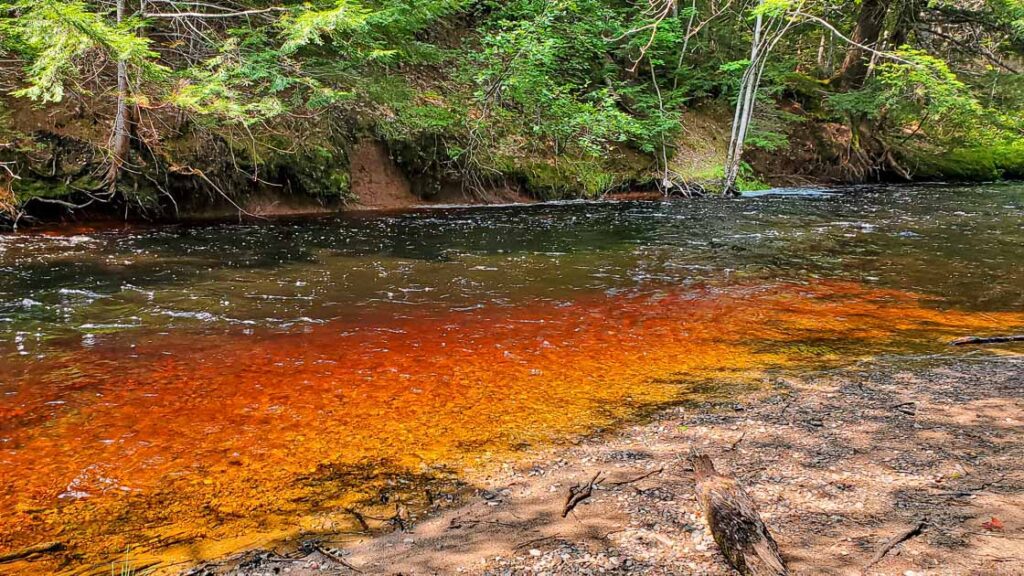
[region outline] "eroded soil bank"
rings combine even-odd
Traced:
[[[975,350],[959,356],[878,357],[836,370],[769,379],[767,391],[735,401],[679,406],[655,414],[649,422],[587,438],[573,447],[556,449],[490,476],[463,505],[448,508],[441,502],[422,518],[407,518],[407,529],[343,544],[326,541],[300,549],[253,552],[188,572],[198,574],[370,574],[731,574],[706,528],[693,495],[693,478],[686,458],[692,446],[704,449],[746,486],[772,530],[794,575],[1024,575],[1024,357],[1021,345],[1009,345],[986,352]],[[600,471],[607,475],[606,484],[565,519],[560,517],[569,486],[587,481]],[[864,570],[887,540],[920,522],[927,523],[922,533],[893,548],[880,562]],[[637,482],[628,481],[661,470]]]

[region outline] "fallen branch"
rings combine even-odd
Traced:
[[[63,543],[55,541],[37,544],[17,550],[0,554],[0,564],[20,560],[33,555],[59,551],[64,548]]]
[[[600,482],[601,473],[599,470],[588,483],[582,486],[578,485],[570,486],[569,493],[563,508],[562,515],[563,519],[581,502],[591,497],[596,484]]]
[[[969,345],[973,344],[975,345],[1024,341],[1024,334],[1018,334],[1016,335],[1004,335],[989,337],[978,337],[974,336],[959,338],[950,342],[949,345],[954,346]]]
[[[199,19],[222,18],[239,18],[275,12],[285,12],[289,9],[282,7],[267,7],[269,8],[247,10],[231,12],[208,13],[198,12],[176,12],[172,13],[144,12],[143,15],[146,18],[190,18]]]
[[[196,169],[189,166],[171,166],[170,172],[186,176],[197,176],[205,182],[216,191],[219,195],[236,209],[240,215],[244,215],[253,218],[266,220],[266,217],[248,212],[239,205],[208,177],[205,174],[202,170]]]
[[[895,547],[905,541],[922,533],[926,525],[926,522],[920,521],[914,526],[898,534],[887,541],[878,551],[868,563],[862,569],[862,574],[879,562]]]

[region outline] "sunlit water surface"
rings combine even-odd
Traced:
[[[384,514],[399,499],[413,507],[523,453],[637,416],[653,406],[715,394],[722,398],[763,382],[768,374],[839,364],[868,354],[945,352],[947,340],[960,335],[1004,332],[1024,326],[1024,185],[874,189],[670,203],[597,203],[437,210],[254,224],[63,231],[0,237],[0,553],[51,540],[63,542],[67,551],[3,568],[14,573],[105,572],[129,546],[135,562],[164,569],[303,534],[360,529],[349,508]]]

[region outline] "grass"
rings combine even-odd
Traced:
[[[154,568],[149,568],[141,569],[137,568],[130,558],[131,548],[126,547],[124,558],[119,564],[118,560],[111,563],[111,576],[148,576],[154,572]]]

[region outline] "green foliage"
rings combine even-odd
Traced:
[[[30,63],[26,70],[27,87],[14,91],[13,95],[26,97],[43,102],[58,102],[63,99],[66,83],[76,81],[88,53],[95,52],[115,61],[125,61],[152,77],[162,74],[167,70],[155,62],[157,55],[150,47],[150,41],[136,32],[144,23],[138,19],[130,19],[119,24],[114,23],[82,1],[21,0],[16,2],[0,2],[0,11],[18,11],[18,18],[0,20],[0,39],[7,49],[23,55]]]
[[[346,0],[335,0],[328,9],[298,11],[280,20],[281,34],[284,41],[281,47],[283,53],[292,53],[303,47],[310,45],[322,45],[326,39],[343,39],[361,31],[371,11],[359,2]]]
[[[259,30],[237,30],[225,40],[217,55],[194,67],[188,68],[177,74],[175,85],[170,89],[167,99],[173,105],[219,122],[235,123],[249,126],[272,118],[299,106],[318,108],[346,100],[351,94],[325,85],[302,73],[283,50],[273,47],[272,41]]]
[[[899,53],[902,62],[887,62],[879,66],[876,77],[862,90],[832,95],[829,100],[831,110],[848,116],[874,119],[890,131],[910,131],[928,136],[932,142],[944,145],[965,145],[1003,137],[1004,128],[999,120],[999,114],[983,106],[965,83],[960,80],[942,60],[917,50],[906,50]]]
[[[324,156],[309,150],[343,150],[352,132],[372,132],[402,154],[407,166],[431,176],[517,179],[548,197],[578,192],[593,194],[662,176],[665,165],[680,166],[671,155],[687,137],[684,111],[710,101],[733,102],[750,55],[753,20],[759,14],[773,27],[810,13],[850,36],[856,24],[858,3],[774,0],[734,3],[705,0],[665,3],[627,0],[236,0],[229,5],[246,17],[167,18],[174,10],[217,11],[207,3],[148,3],[146,16],[138,0],[127,0],[128,17],[118,24],[110,0],[0,0],[0,51],[22,71],[0,80],[0,89],[43,106],[59,102],[72,92],[106,124],[117,88],[114,63],[127,62],[130,80],[129,103],[138,105],[136,116],[158,133],[145,136],[164,150],[175,149],[165,116],[187,117],[185,132],[197,127],[227,139],[226,132],[246,140],[235,160],[283,165],[289,157],[309,168],[292,170],[303,189],[324,197],[347,189],[346,161],[337,151]],[[813,18],[791,27],[772,50],[758,94],[759,100],[747,145],[784,154],[796,117],[779,110],[797,110],[802,122],[847,122],[857,139],[867,132],[909,155],[934,155],[934,163],[914,158],[921,173],[965,174],[975,168],[978,176],[1019,174],[1018,142],[1024,139],[1024,76],[1013,71],[1024,54],[1024,0],[917,2],[918,13],[896,58],[877,57],[864,87],[851,91],[832,81],[849,47]],[[881,41],[896,35],[902,0],[892,2]],[[343,130],[308,130],[326,119],[336,120]],[[742,187],[761,186],[747,166]],[[108,135],[92,136],[97,149],[107,146]],[[701,159],[701,173],[715,161],[711,152]]]
[[[556,151],[575,151],[592,155],[608,153],[614,146],[624,144],[649,152],[679,127],[677,113],[660,111],[652,86],[648,82],[623,81],[623,67],[607,55],[616,48],[608,39],[621,34],[628,24],[623,13],[598,0],[518,0],[490,6],[494,11],[481,39],[481,49],[471,61],[478,105],[485,110],[497,107],[515,111],[522,124],[521,129],[542,143],[548,142]],[[628,46],[619,54],[624,60]]]

